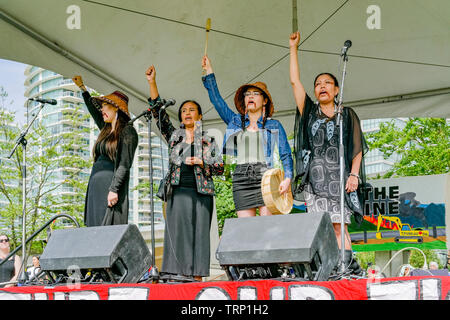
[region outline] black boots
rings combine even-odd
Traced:
[[[356,260],[353,256],[353,254],[352,250],[345,250],[344,253],[344,260],[345,270],[344,275],[348,275],[349,273],[353,275],[359,276],[363,276],[365,274]],[[341,251],[339,249],[339,257],[337,265],[336,265],[332,271],[330,276],[330,280],[335,280],[341,276],[342,276],[341,271],[341,263],[342,259],[341,255]]]
[[[352,272],[352,274],[358,275],[362,273],[362,270],[355,258],[354,259],[352,250],[345,250],[344,255],[344,259],[345,267]]]

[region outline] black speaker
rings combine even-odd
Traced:
[[[243,218],[226,219],[216,255],[220,265],[224,268],[230,280],[277,278],[300,278],[313,281],[326,281],[339,260],[339,249],[331,220],[328,213],[295,213],[297,214],[262,216]]]
[[[70,277],[78,276],[81,282],[90,282],[137,283],[148,270],[152,262],[152,256],[146,243],[136,225],[131,224],[70,229],[59,229],[53,231],[40,259],[41,269],[47,273],[56,283],[65,281]]]

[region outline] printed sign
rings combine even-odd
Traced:
[[[446,249],[446,225],[446,202],[449,196],[447,188],[450,175],[437,175],[395,178],[390,179],[368,180],[371,187],[365,190],[364,222],[358,227],[354,221],[349,227],[354,251],[398,250],[406,246],[412,246],[427,249]]]

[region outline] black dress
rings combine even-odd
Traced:
[[[96,162],[94,163],[89,180],[85,204],[85,214],[84,221],[86,226],[90,227],[103,225],[102,223],[108,208],[107,202],[107,198],[114,173],[114,163],[108,156],[106,152],[105,143],[99,143],[96,148],[96,154],[100,154]]]
[[[89,182],[86,195],[84,221],[87,227],[106,225],[128,224],[128,201],[130,168],[131,168],[135,152],[138,142],[138,136],[136,131],[132,125],[128,124],[121,131],[119,136],[114,162],[106,154],[105,146],[101,145],[97,146],[96,157]],[[92,104],[89,92],[85,91],[83,97],[87,108],[94,120],[97,126],[101,130],[105,125],[101,112]],[[112,207],[107,207],[107,196],[110,191],[118,194],[118,202]]]
[[[15,260],[15,255],[7,261],[3,263],[0,267],[0,283],[7,282],[9,282],[14,275],[15,273],[15,264],[14,266]],[[0,263],[4,260],[0,259]],[[0,288],[5,286],[3,284]]]
[[[319,105],[315,103],[306,94],[303,114],[296,110],[294,133],[295,177],[293,183],[293,194],[295,199],[307,203],[308,212],[328,212],[333,223],[340,223],[340,177],[339,154],[339,135],[335,117],[329,118],[322,114]],[[350,217],[352,213],[357,223],[362,223],[364,203],[365,174],[364,169],[364,156],[368,149],[361,128],[359,118],[351,108],[343,107],[343,114],[344,175],[346,180],[351,170],[353,158],[361,152],[362,156],[359,174],[361,180],[356,192],[349,193],[345,192],[344,215],[345,223],[350,223]]]
[[[329,119],[318,110],[319,112],[311,114],[311,119],[312,125],[309,133],[312,137],[312,154],[308,171],[309,181],[305,187],[305,200],[309,213],[322,212],[327,212],[330,216],[332,223],[341,223],[340,204],[340,177],[339,154],[339,133],[335,117]],[[344,205],[344,221],[347,225],[351,223],[351,210],[346,202]],[[354,205],[359,206],[358,197],[356,191],[349,194],[350,199],[354,199]]]
[[[182,149],[188,151],[183,154],[183,161],[181,168],[180,185],[172,185],[172,194],[167,203],[164,242],[163,262],[161,272],[165,273],[182,275],[187,276],[209,276],[210,256],[210,230],[213,208],[213,196],[198,193],[197,190],[193,166],[187,165],[184,162],[185,158],[194,155],[194,145]]]

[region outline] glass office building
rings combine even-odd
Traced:
[[[393,165],[397,161],[399,160],[397,155],[392,155],[389,159],[384,159],[383,154],[380,150],[376,149],[369,151],[365,156],[365,164],[366,174],[368,177],[372,177],[385,174]],[[363,131],[366,136],[369,133],[377,132],[380,128],[380,124],[385,122],[389,122],[394,120],[396,126],[400,128],[404,127],[405,121],[401,119],[384,118],[386,119],[378,119],[362,120],[361,122]]]

